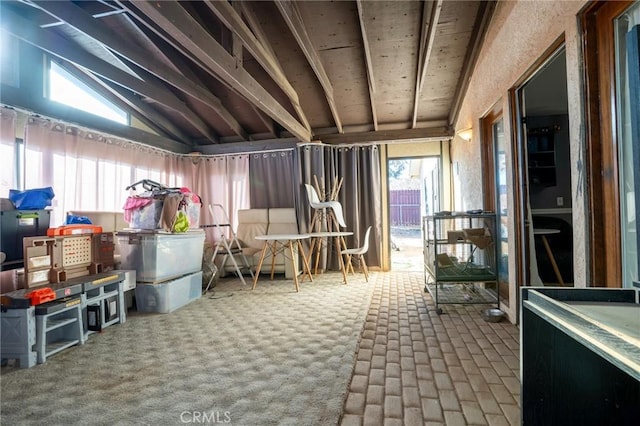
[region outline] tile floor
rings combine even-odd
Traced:
[[[441,305],[445,313],[437,316],[431,296],[424,292],[423,274],[414,272],[378,273],[376,286],[359,347],[355,368],[341,421],[341,426],[362,425],[514,425],[520,423],[519,328],[505,320],[499,323],[486,323],[480,316],[483,305]]]

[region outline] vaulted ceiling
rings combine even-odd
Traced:
[[[0,1],[2,30],[48,53],[67,70],[128,111],[157,134],[174,141],[187,152],[210,146],[289,138],[334,143],[449,138],[486,27],[493,11],[494,2],[482,1],[212,1]]]

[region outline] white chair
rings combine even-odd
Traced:
[[[346,227],[341,203],[337,201],[320,201],[319,197],[313,185],[305,184],[306,189],[310,206],[315,210],[311,223],[310,230],[313,231],[315,225],[324,218],[327,220],[326,226],[328,231],[330,224],[328,218],[331,217],[333,223],[336,227],[335,231],[339,230],[339,226]],[[325,213],[326,208],[330,210]],[[320,228],[321,232],[324,229]]]
[[[341,251],[342,255],[346,256],[346,261],[344,265],[343,272],[343,277],[346,284],[346,276],[350,269],[353,274],[354,272],[352,261],[352,257],[357,255],[360,266],[365,276],[365,279],[368,283],[368,271],[364,256],[368,252],[370,232],[373,226],[369,226],[366,230],[363,243],[361,247],[345,249]]]

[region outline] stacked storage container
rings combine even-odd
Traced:
[[[202,273],[201,269],[205,235],[202,230],[198,229],[180,233],[170,233],[149,230],[121,231],[117,233],[117,242],[121,259],[121,268],[135,270],[137,283],[135,291],[137,310],[141,312],[169,313],[201,297],[202,291]]]

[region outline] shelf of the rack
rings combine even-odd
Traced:
[[[49,319],[47,322],[46,332],[48,332],[64,326],[78,321],[78,318],[74,317],[70,318]]]
[[[475,283],[455,283],[457,284],[439,282],[436,284],[426,284],[427,289],[432,296],[437,294],[438,304],[496,304],[498,300],[497,295],[494,289],[483,287]]]
[[[61,351],[72,346],[76,345],[80,343],[80,339],[75,339],[73,340],[60,340],[52,343],[48,343],[45,349],[46,357],[50,357],[56,353]]]
[[[436,269],[429,266],[426,267],[432,277],[439,282],[459,283],[470,282],[489,282],[496,281],[497,278],[495,273],[486,267],[471,264],[467,266],[467,265],[463,263],[461,264],[454,265],[447,267],[440,267]]]

